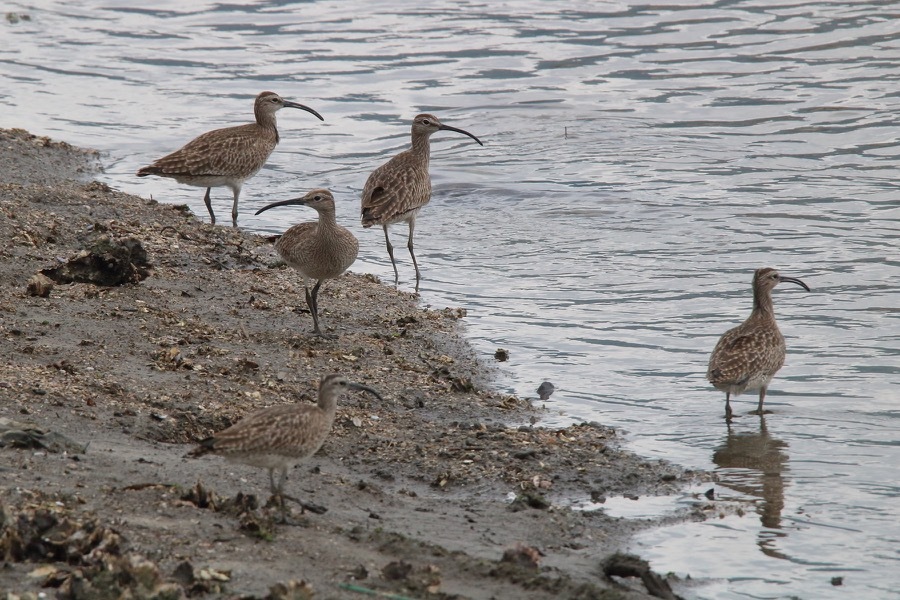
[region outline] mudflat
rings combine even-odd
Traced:
[[[322,327],[333,339],[314,336],[299,276],[279,261],[271,240],[233,228],[202,224],[187,209],[121,193],[91,178],[101,159],[96,153],[17,130],[0,131],[0,365],[0,598],[121,598],[608,598],[676,597],[636,575],[647,566],[623,567],[621,552],[634,532],[661,523],[611,518],[602,512],[572,509],[573,503],[610,497],[674,493],[709,476],[622,451],[616,431],[595,422],[556,428],[541,426],[541,403],[492,392],[490,357],[481,361],[463,338],[464,307],[424,310],[415,296],[353,272],[324,284],[319,295]],[[270,501],[267,471],[213,457],[184,458],[200,440],[267,406],[315,401],[319,378],[337,372],[380,391],[385,401],[357,392],[342,397],[330,436],[317,454],[291,471],[285,491],[303,504],[288,502],[288,523]],[[712,509],[701,497],[692,513],[673,518],[704,518]]]

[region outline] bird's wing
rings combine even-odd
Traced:
[[[305,242],[308,237],[314,235],[318,227],[318,222],[305,222],[294,225],[287,230],[276,240],[275,245],[276,250],[284,257],[294,254],[294,247]]]
[[[758,373],[775,373],[783,362],[783,354],[777,351],[779,341],[777,335],[770,331],[757,329],[745,330],[739,327],[725,333],[717,344],[710,358],[707,377],[711,383],[726,383],[740,384],[744,382],[752,375]]]
[[[273,452],[288,451],[310,443],[318,436],[325,425],[321,411],[313,405],[285,405],[262,410],[249,415],[234,425],[214,435],[214,450],[226,453],[231,450],[243,452]]]
[[[406,150],[372,172],[365,184],[361,199],[361,216],[364,225],[383,224],[401,219],[404,214],[422,207],[429,201],[431,189],[430,179],[427,175],[423,178],[416,168],[407,165],[411,156]]]
[[[154,173],[167,175],[210,176],[226,174],[235,169],[235,165],[263,162],[275,147],[274,141],[260,136],[258,129],[254,124],[209,131],[197,137],[178,150],[155,161],[151,166],[146,168]]]

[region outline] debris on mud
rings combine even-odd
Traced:
[[[640,578],[650,595],[656,598],[661,598],[665,600],[682,600],[679,596],[675,595],[667,581],[651,570],[648,562],[634,555],[620,553],[616,553],[604,560],[601,566],[604,574],[607,578],[616,577],[635,577]]]
[[[502,563],[509,563],[521,567],[535,569],[539,569],[542,554],[538,549],[531,546],[527,546],[521,543],[512,548],[508,548],[504,553],[500,561]]]
[[[0,554],[6,562],[28,562],[48,565],[31,571],[28,577],[39,581],[42,587],[57,588],[56,597],[60,600],[90,600],[100,598],[132,598],[136,600],[177,600],[185,597],[179,585],[166,582],[155,564],[136,553],[126,551],[126,545],[118,532],[104,525],[95,517],[74,515],[59,506],[60,502],[48,502],[40,497],[20,507],[0,506]]]
[[[27,283],[27,293],[31,296],[36,296],[45,298],[49,296],[54,286],[54,281],[42,273],[37,273],[30,278]]]
[[[136,283],[146,278],[149,274],[149,264],[147,252],[140,241],[133,237],[114,239],[107,236],[102,236],[59,267],[42,269],[41,274],[57,283],[66,284],[75,282],[92,284],[99,286],[116,286],[128,283]]]
[[[86,451],[87,445],[76,442],[58,432],[48,431],[33,425],[13,421],[4,417],[0,417],[0,447],[8,446],[12,448],[41,449],[53,453],[59,453],[66,452],[72,454],[82,454]]]

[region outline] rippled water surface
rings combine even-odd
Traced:
[[[278,113],[282,142],[263,171],[244,186],[240,226],[274,233],[313,214],[298,207],[251,216],[262,204],[326,185],[335,191],[340,221],[352,228],[363,245],[356,269],[393,279],[380,231],[358,226],[358,196],[368,172],[408,144],[409,120],[425,110],[482,138],[485,148],[449,131],[434,135],[432,149],[433,201],[419,216],[416,237],[424,304],[467,307],[468,334],[486,358],[499,346],[510,350],[499,385],[531,398],[541,380],[554,381],[551,423],[594,419],[627,429],[631,446],[643,454],[718,472],[717,497],[746,502],[746,514],[648,531],[634,545],[658,569],[710,580],[682,591],[692,598],[889,598],[900,590],[900,273],[898,175],[900,153],[900,7],[894,2],[719,1],[715,2],[337,2],[223,4],[158,0],[148,9],[125,1],[37,2],[7,4],[3,10],[31,17],[0,24],[0,127],[18,127],[104,151],[108,183],[127,191],[189,206],[205,220],[201,190],[154,178],[136,179],[132,172],[204,131],[249,120],[255,94],[267,88],[321,111],[324,123],[299,110]],[[810,284],[811,293],[787,284],[775,290],[776,310],[788,344],[788,361],[769,390],[767,419],[742,416],[729,431],[723,422],[723,397],[705,382],[706,360],[719,334],[749,314],[752,270],[771,265]],[[414,284],[402,226],[393,228],[403,289]],[[221,187],[213,193],[217,213],[227,222],[231,193]],[[647,515],[616,499],[607,509],[630,517]],[[736,401],[740,413],[755,407],[752,394]],[[650,512],[667,510],[661,498]]]

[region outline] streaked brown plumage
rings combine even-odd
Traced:
[[[243,183],[261,169],[280,140],[276,125],[275,112],[285,107],[302,109],[323,120],[320,114],[307,106],[285,100],[273,92],[265,91],[256,96],[254,107],[256,122],[238,126],[219,129],[202,134],[178,150],[136,171],[139,177],[154,175],[172,178],[180,183],[207,188],[204,198],[213,225],[216,220],[211,204],[210,191],[212,187],[226,186],[232,190],[233,196],[232,218],[233,226],[237,226],[237,205]]]
[[[324,280],[337,278],[353,264],[357,257],[359,245],[355,236],[347,229],[339,225],[336,220],[334,197],[328,189],[314,189],[303,197],[272,203],[257,211],[257,215],[273,207],[292,205],[304,205],[314,209],[319,213],[318,223],[308,222],[294,225],[278,238],[275,244],[276,250],[285,262],[299,272],[303,279],[306,292],[306,301],[312,315],[314,326],[313,334],[324,335],[319,327],[317,297],[319,289]],[[317,280],[310,293],[309,280]]]
[[[759,402],[756,414],[763,414],[763,405],[768,385],[775,374],[784,364],[786,349],[785,341],[776,323],[771,294],[773,288],[780,282],[795,283],[810,292],[809,287],[799,279],[780,275],[776,269],[762,268],[755,271],[753,281],[753,309],[749,317],[740,325],[728,331],[721,337],[711,355],[708,368],[707,378],[716,388],[726,393],[726,420],[731,420],[730,396],[737,396],[746,390],[759,390]]]
[[[414,253],[413,238],[416,217],[420,209],[429,202],[431,194],[431,182],[429,172],[430,146],[430,136],[440,130],[453,131],[467,135],[483,146],[478,138],[467,131],[442,124],[433,114],[421,114],[415,117],[412,126],[412,147],[400,153],[371,173],[365,184],[361,200],[361,220],[363,226],[381,225],[384,231],[387,249],[395,272],[395,286],[400,280],[388,232],[389,225],[406,221],[409,228],[408,247],[416,273],[416,292],[419,288],[420,274]]]
[[[366,391],[381,399],[381,395],[373,388],[349,381],[345,376],[334,374],[321,378],[318,393],[318,403],[314,405],[307,403],[271,407],[250,414],[237,423],[207,439],[189,453],[187,457],[197,457],[211,453],[222,456],[231,461],[268,469],[271,493],[275,496],[283,498],[283,491],[288,469],[314,455],[324,443],[332,427],[335,416],[338,397],[347,390],[354,389]],[[276,486],[274,475],[275,470],[280,471],[280,479]]]

